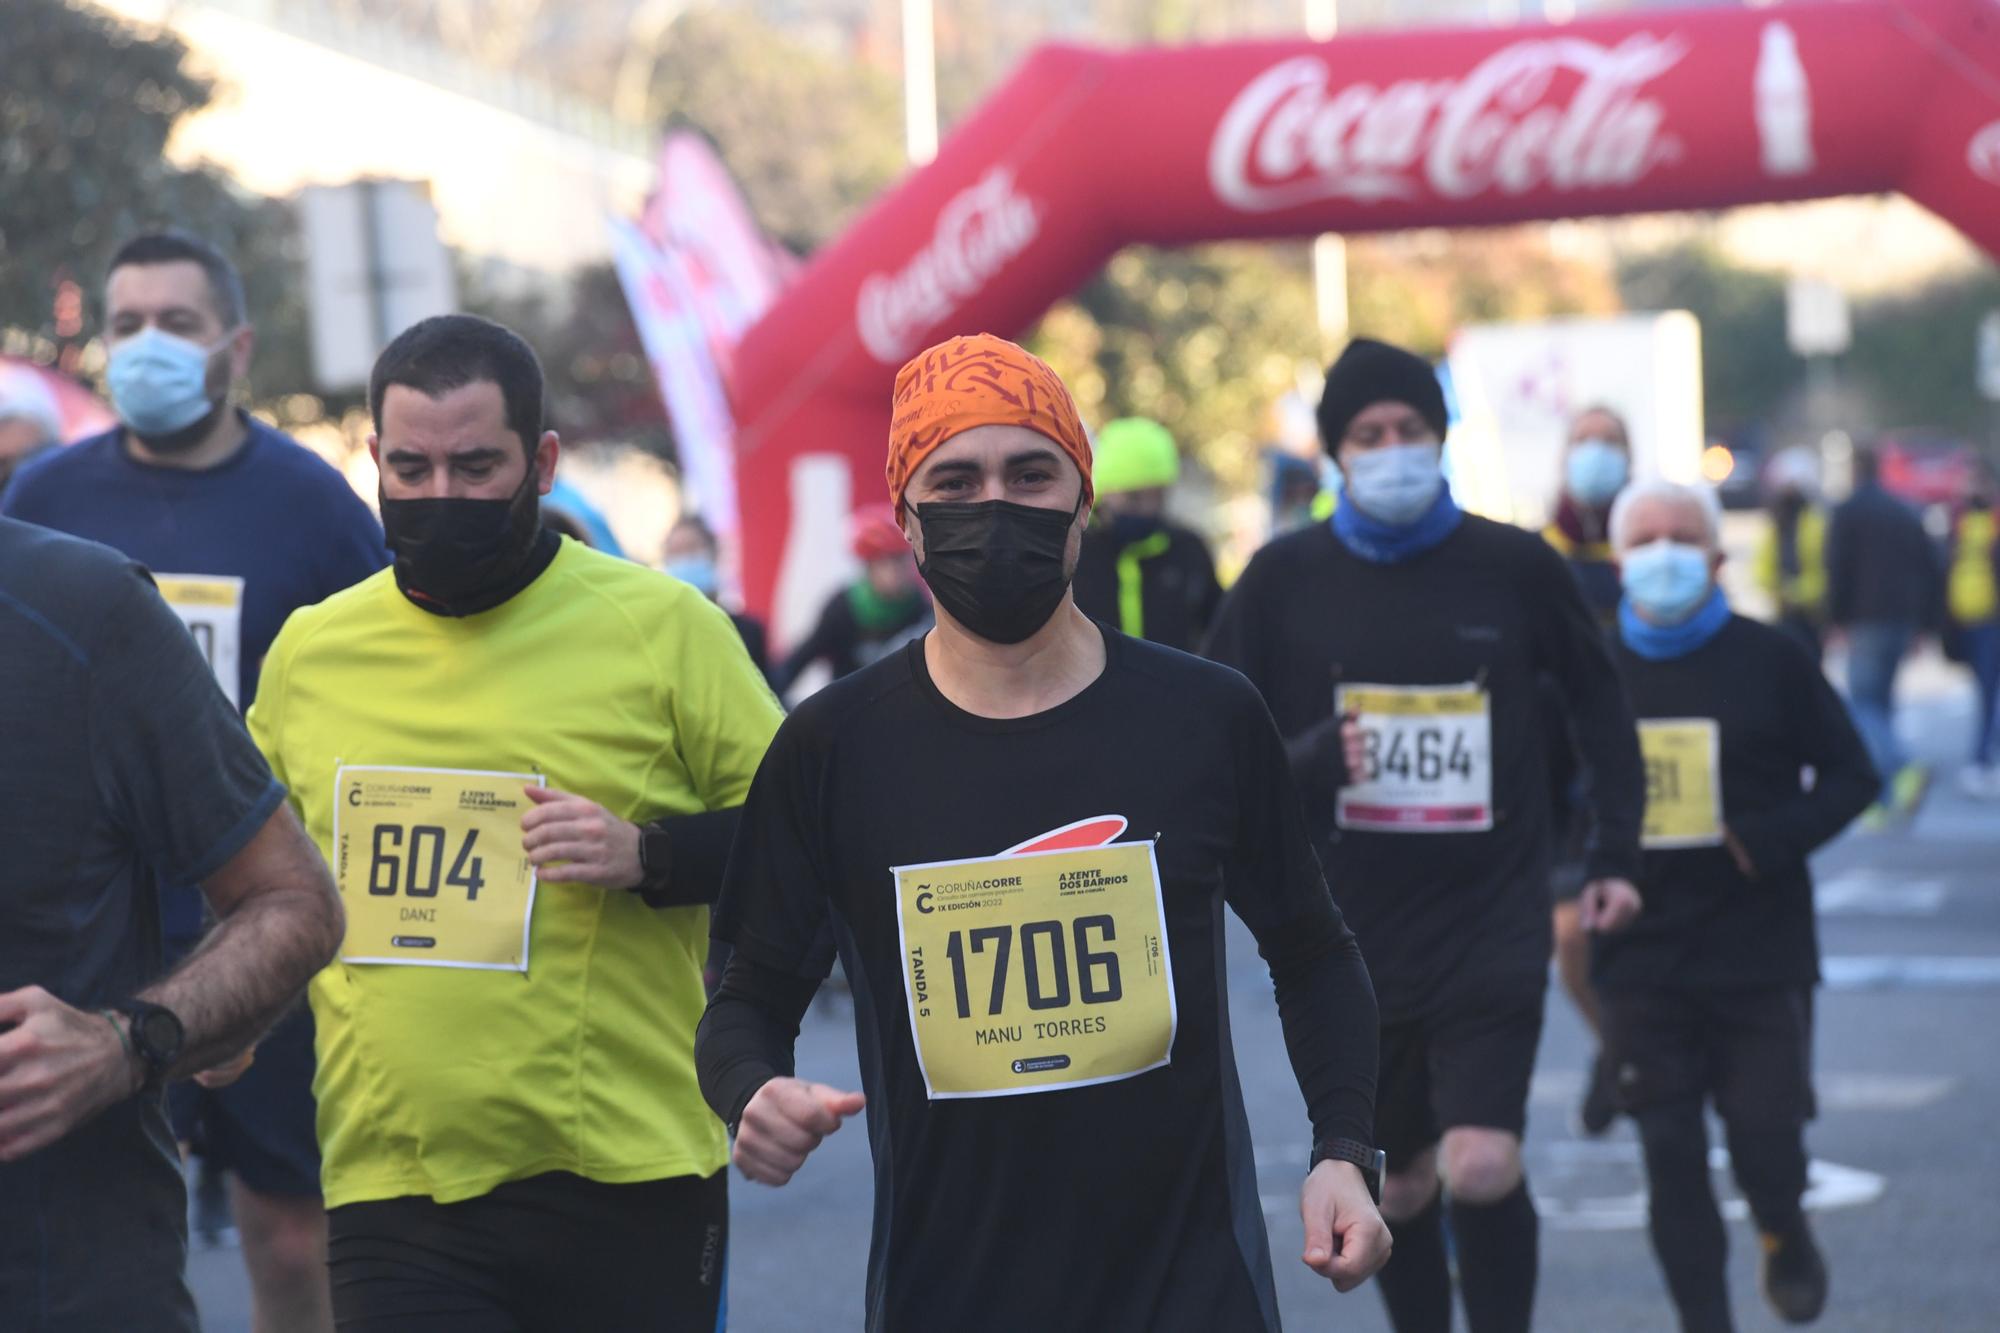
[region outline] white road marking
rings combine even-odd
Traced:
[[[1918,1110],[1936,1103],[1956,1089],[1959,1081],[1956,1077],[1862,1072],[1822,1072],[1813,1077],[1822,1112],[1869,1112]],[[1569,1108],[1583,1096],[1585,1074],[1581,1070],[1539,1070],[1531,1080],[1530,1105]]]
[[[1875,870],[1854,870],[1823,881],[1816,888],[1814,904],[1821,915],[1916,916],[1937,915],[1948,897],[1946,882],[1938,879],[1909,879]]]
[[[1621,1138],[1605,1140],[1558,1140],[1531,1148],[1529,1178],[1539,1217],[1558,1230],[1593,1231],[1643,1230],[1648,1224],[1649,1196],[1644,1184],[1643,1159],[1636,1139]],[[1809,1164],[1804,1208],[1817,1212],[1862,1206],[1881,1198],[1887,1186],[1883,1174],[1815,1158]],[[1722,1213],[1729,1222],[1749,1219],[1748,1203],[1733,1193],[1728,1150],[1712,1146],[1709,1157]],[[1295,1192],[1260,1192],[1260,1203],[1267,1217],[1297,1213],[1299,1195]],[[1300,1155],[1287,1152],[1280,1155],[1285,1160]]]
[[[1547,1146],[1546,1156],[1556,1165],[1554,1170],[1528,1171],[1538,1214],[1555,1229],[1599,1231],[1644,1229],[1648,1221],[1648,1194],[1644,1185],[1641,1153],[1636,1140],[1597,1141],[1560,1140]],[[1858,1168],[1815,1159],[1809,1163],[1807,1190],[1803,1202],[1808,1210],[1821,1212],[1864,1205],[1881,1197],[1887,1185],[1885,1176]],[[1735,1221],[1749,1218],[1747,1202],[1728,1192],[1729,1155],[1717,1146],[1710,1151],[1710,1169],[1723,1177],[1715,1183],[1724,1219]],[[1633,1188],[1607,1193],[1569,1195],[1566,1185],[1600,1189],[1623,1182],[1628,1177]],[[1608,1174],[1620,1178],[1614,1182],[1601,1179]]]
[[[1928,989],[2000,987],[2000,956],[1900,956],[1841,955],[1824,958],[1821,969],[1827,988],[1837,990]]]

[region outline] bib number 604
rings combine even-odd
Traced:
[[[1023,923],[1018,928],[1027,1005],[1032,1011],[1067,1007],[1072,1000],[1069,952],[1062,923],[1056,919]],[[945,951],[951,964],[958,1018],[971,1019],[966,957],[968,940],[972,954],[992,953],[993,960],[988,1015],[999,1016],[1005,1007],[1008,973],[1016,932],[1013,926],[1003,925],[950,932]],[[1069,935],[1075,946],[1077,996],[1086,1004],[1112,1003],[1123,997],[1119,960],[1116,951],[1092,948],[1091,931],[1099,932],[1098,943],[1116,939],[1115,921],[1108,914],[1075,918]],[[1045,973],[1043,958],[1045,951],[1049,959]]]
[[[479,830],[468,830],[447,874],[444,869],[444,856],[448,838],[448,830],[436,825],[417,825],[409,828],[387,822],[374,828],[368,890],[371,896],[393,896],[400,892],[411,898],[433,898],[442,886],[465,888],[468,902],[475,902],[484,883],[482,858],[474,855]]]

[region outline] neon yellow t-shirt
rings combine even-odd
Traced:
[[[635,822],[740,804],[782,714],[726,615],[679,581],[566,540],[551,566],[504,605],[460,620],[432,615],[407,602],[386,570],[289,619],[267,656],[249,727],[331,865],[337,769],[356,765],[541,774],[548,786],[582,795]],[[448,1202],[480,1196],[501,1183],[559,1169],[609,1184],[713,1173],[727,1162],[726,1132],[701,1099],[692,1057],[708,931],[707,908],[650,909],[634,894],[543,880],[527,920],[527,971],[334,962],[311,983],[318,1061],[315,1089],[328,1206],[413,1194]]]

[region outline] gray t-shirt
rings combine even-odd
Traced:
[[[126,999],[157,978],[161,965],[158,893],[163,880],[199,884],[240,851],[277,808],[284,796],[189,635],[141,568],[111,549],[0,518],[0,834],[0,993],[36,984],[75,1007],[98,1008]],[[0,1168],[0,1327],[12,1333],[195,1328],[193,1309],[182,1279],[185,1256],[184,1200],[175,1150],[159,1096],[119,1104],[53,1146]]]

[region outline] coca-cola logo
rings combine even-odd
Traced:
[[[915,351],[917,337],[939,326],[1037,238],[1041,219],[1040,209],[1016,189],[1012,170],[996,166],[972,186],[952,198],[941,211],[932,241],[895,275],[872,274],[861,284],[857,302],[857,326],[862,341],[872,356],[887,365],[899,365]]]
[[[2000,186],[2000,120],[1987,125],[1972,136],[1967,147],[1967,162],[1970,169],[1978,176],[1990,183]]]
[[[1222,117],[1208,155],[1211,186],[1222,201],[1243,212],[1269,212],[1336,197],[1368,202],[1416,198],[1423,184],[1443,198],[1461,199],[1492,191],[1516,195],[1544,186],[1562,191],[1631,184],[1680,152],[1677,141],[1663,133],[1664,107],[1640,95],[1645,85],[1675,65],[1689,50],[1686,41],[1640,33],[1609,48],[1576,36],[1521,41],[1492,54],[1462,78],[1334,85],[1327,61],[1316,55],[1294,57],[1271,67],[1243,89]]]

